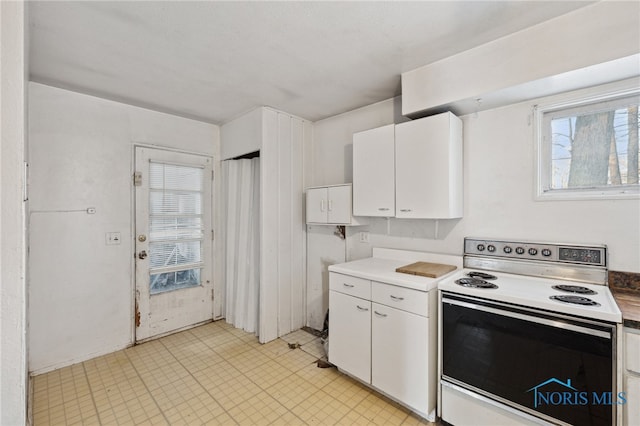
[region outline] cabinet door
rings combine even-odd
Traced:
[[[328,188],[328,216],[327,223],[345,224],[349,224],[351,221],[352,212],[351,185],[345,185],[343,186],[334,186]]]
[[[633,376],[627,372],[624,376],[624,388],[626,392],[626,403],[622,406],[623,412],[623,424],[631,426],[636,425],[640,422],[640,377]]]
[[[430,354],[428,346],[429,323],[427,318],[375,303],[372,303],[372,385],[421,413],[427,413],[430,399],[435,401],[435,395],[428,395],[429,380],[436,380],[435,377],[428,377],[428,367],[431,356],[435,356],[435,347]]]
[[[640,374],[640,332],[625,327],[623,335],[624,335],[625,357],[625,368],[633,373]]]
[[[306,199],[306,223],[327,223],[327,211],[328,207],[327,194],[327,188],[311,188],[307,190]]]
[[[395,216],[395,201],[394,124],[361,132],[355,133],[353,137],[353,215],[358,216],[368,216],[391,217]]]
[[[449,112],[396,125],[395,157],[396,167],[396,218],[453,218],[462,216],[462,127],[460,119]]]
[[[365,382],[370,384],[371,374],[371,302],[334,291],[330,291],[329,312],[329,361],[342,370]]]

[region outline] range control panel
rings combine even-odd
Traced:
[[[489,240],[473,238],[465,238],[464,254],[467,255],[513,259],[519,259],[543,261],[599,266],[606,267],[606,246],[585,246],[564,244],[495,240]]]

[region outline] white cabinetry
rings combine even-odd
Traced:
[[[373,302],[371,353],[371,381],[372,385],[397,400],[420,412],[426,412],[429,380],[428,371],[428,318]]]
[[[462,166],[462,120],[448,112],[396,125],[395,133],[395,165],[396,213],[397,218],[459,218],[463,215]]]
[[[623,406],[623,425],[628,426],[636,426],[640,420],[640,376],[636,375],[626,374],[624,375],[624,381],[626,392],[626,402]]]
[[[376,216],[424,219],[445,219],[463,217],[462,121],[450,112],[440,114],[395,125],[390,125],[353,134],[353,164],[354,216]]]
[[[640,423],[640,330],[623,327],[624,341],[624,364],[623,377],[624,389],[626,392],[626,402],[623,406],[623,425],[631,426]]]
[[[352,216],[352,189],[350,184],[308,188],[306,195],[306,222],[316,224],[356,224]]]
[[[394,159],[395,153],[394,132],[395,126],[393,124],[353,134],[353,189],[354,211],[355,216],[391,217],[395,216],[395,168]]]
[[[330,291],[330,319],[331,323],[330,354],[330,361],[351,375],[365,382],[370,382],[371,374],[371,318],[370,314],[371,306],[370,301],[351,296],[335,291]]]
[[[434,412],[436,395],[435,322],[429,316],[435,307],[435,291],[425,292],[337,273],[330,272],[330,322],[329,361],[345,372],[357,378],[395,400],[426,417]]]

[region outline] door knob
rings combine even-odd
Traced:
[[[138,258],[142,260],[146,258],[147,256],[147,252],[144,250],[143,250],[139,252],[138,257]]]

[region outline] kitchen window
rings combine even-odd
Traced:
[[[640,88],[620,92],[605,94],[558,104],[535,107],[534,114],[536,118],[538,147],[537,166],[537,199],[565,199],[632,198],[640,194],[639,175],[639,122]]]

